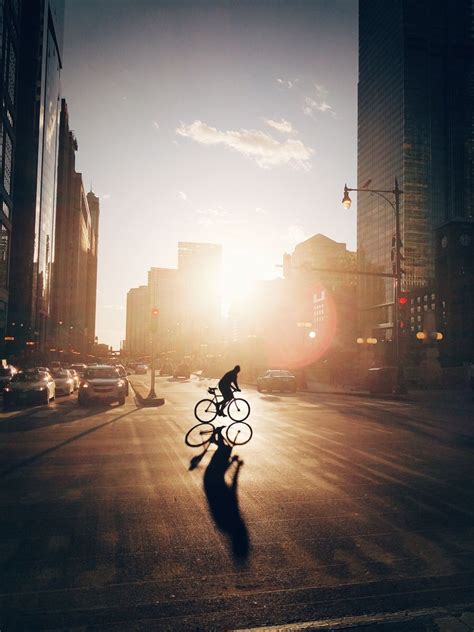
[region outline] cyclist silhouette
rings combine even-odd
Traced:
[[[227,372],[220,380],[218,384],[219,389],[223,396],[223,400],[219,403],[218,407],[217,414],[224,417],[226,416],[223,411],[228,402],[233,398],[233,391],[235,390],[241,392],[237,382],[237,376],[240,371],[240,366],[236,365],[232,370]]]

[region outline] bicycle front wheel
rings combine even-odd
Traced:
[[[241,398],[234,398],[229,404],[227,409],[227,413],[233,421],[243,421],[249,417],[250,411],[250,407],[249,403],[245,400]]]
[[[217,414],[217,409],[216,405],[214,401],[209,399],[200,400],[195,406],[194,411],[195,416],[201,423],[212,422],[216,418]]]
[[[185,437],[185,442],[188,446],[193,447],[200,447],[211,441],[215,431],[214,427],[211,423],[203,422],[191,428],[188,432]]]
[[[226,430],[226,435],[228,442],[232,445],[243,445],[247,443],[251,438],[253,434],[253,431],[250,425],[244,422],[238,421],[229,425]]]

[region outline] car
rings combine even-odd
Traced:
[[[85,369],[87,368],[87,365],[83,363],[73,363],[75,364],[71,364],[70,369],[72,369],[76,371],[80,378],[83,374]]]
[[[174,374],[172,365],[170,364],[166,363],[161,367],[160,372],[160,376],[172,375]]]
[[[74,390],[78,390],[80,382],[80,378],[76,370],[72,369],[69,369],[72,378],[74,383]]]
[[[110,403],[117,402],[121,405],[125,404],[126,392],[126,386],[125,382],[120,376],[116,368],[108,365],[97,365],[87,367],[84,372],[79,388],[78,399],[78,405],[83,406],[92,401],[96,401],[104,403]]]
[[[182,377],[189,379],[190,377],[190,370],[189,366],[185,363],[181,363],[183,364],[178,365],[173,374],[174,379],[175,378]]]
[[[282,369],[269,369],[257,379],[257,389],[259,393],[265,390],[270,392],[275,390],[282,391],[289,391],[294,393],[297,389],[296,378],[290,371]]]
[[[56,389],[54,380],[50,373],[34,369],[32,370],[22,371],[13,376],[11,382],[4,388],[4,394],[3,405],[5,409],[12,404],[49,404],[50,400],[55,400]]]
[[[129,394],[129,385],[128,374],[124,366],[119,364],[115,366],[115,367],[119,373],[119,375],[124,382],[125,382],[126,388],[126,396],[130,395]]]
[[[55,382],[56,390],[56,395],[70,395],[75,391],[74,384],[74,380],[70,371],[66,369],[54,369],[51,373]]]
[[[138,374],[146,374],[148,369],[147,365],[143,364],[137,364],[135,369],[135,373]]]
[[[17,369],[11,365],[5,365],[0,367],[0,392],[3,391],[6,385],[9,384],[13,377],[17,373]]]

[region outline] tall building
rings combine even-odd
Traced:
[[[154,307],[159,309],[159,316],[157,322],[157,330],[155,339],[157,347],[156,350],[160,352],[169,351],[174,351],[176,343],[181,334],[181,301],[180,288],[178,280],[178,271],[174,269],[154,267],[148,271],[148,308],[147,323],[148,331],[151,324],[151,311]]]
[[[150,349],[150,319],[149,296],[149,290],[148,286],[141,286],[139,287],[130,289],[127,295],[126,328],[126,332],[125,349],[128,354],[135,355],[144,355],[149,353]]]
[[[192,242],[178,242],[178,265],[182,299],[181,333],[189,348],[197,349],[200,344],[206,343],[218,337],[219,328],[221,320],[222,246],[217,244]]]
[[[0,145],[2,149],[0,153],[0,350],[3,355],[6,326],[9,291],[9,268],[11,235],[13,212],[13,161],[16,148],[17,108],[17,91],[18,57],[20,38],[19,12],[21,8],[21,3],[8,0],[0,0],[0,38],[1,46],[0,75],[3,79],[0,83],[1,98],[0,105],[1,110],[0,127]]]
[[[24,351],[26,342],[34,343],[37,348],[42,349],[46,346],[51,310],[51,279],[55,248],[54,230],[55,226],[58,142],[60,102],[60,82],[64,5],[63,1],[44,0],[36,2],[24,2],[21,11],[18,81],[17,87],[16,150],[14,160],[14,175],[10,277],[9,282],[10,292],[7,331],[15,339],[14,346],[16,351]],[[5,149],[11,152],[10,141],[5,137]]]
[[[87,195],[87,200],[89,208],[91,220],[91,230],[90,243],[88,253],[88,261],[86,309],[86,321],[87,343],[89,348],[95,343],[96,333],[96,313],[97,291],[98,255],[100,209],[99,198],[90,190]]]
[[[82,175],[75,170],[75,153],[78,148],[76,139],[69,127],[69,119],[66,101],[62,98],[60,121],[55,246],[52,280],[52,303],[49,335],[51,344],[64,350],[71,350],[87,353],[94,343],[95,331],[95,305],[97,286],[97,253],[99,202],[97,197],[91,192],[86,196],[83,184]]]
[[[435,229],[450,219],[474,217],[474,12],[472,0],[459,0],[450,3],[443,0],[360,0],[359,9],[358,162],[358,189],[370,181],[369,188],[392,191],[396,177],[402,190],[400,214],[403,261],[403,290],[432,286],[435,274]],[[394,235],[394,212],[389,203],[379,196],[361,192],[358,196],[358,245],[359,267],[372,272],[392,272],[392,246]],[[360,277],[362,332],[391,340],[394,319],[393,306],[393,282],[375,277]]]

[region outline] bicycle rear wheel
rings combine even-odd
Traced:
[[[185,442],[188,446],[193,447],[200,447],[211,441],[215,431],[214,427],[211,423],[203,422],[191,428],[187,433],[185,437]]]
[[[205,423],[208,422],[212,422],[216,418],[217,414],[217,409],[216,405],[214,401],[209,399],[201,400],[195,405],[194,412],[195,417],[201,422]]]
[[[247,443],[251,438],[253,434],[253,431],[250,425],[246,423],[241,421],[237,421],[229,425],[226,429],[226,435],[228,442],[232,445],[243,445]]]
[[[227,413],[232,420],[236,422],[239,421],[243,421],[249,417],[250,411],[250,407],[249,403],[245,400],[241,398],[234,398],[229,404],[227,409]]]

